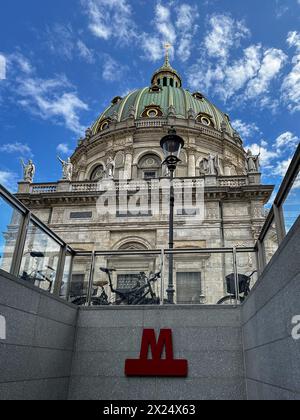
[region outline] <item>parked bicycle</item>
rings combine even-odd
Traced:
[[[141,272],[135,287],[128,290],[115,289],[113,285],[112,277],[112,273],[117,271],[113,269],[109,269],[101,267],[100,270],[106,274],[108,278],[108,282],[111,292],[116,295],[116,301],[113,303],[116,305],[156,305],[160,303],[160,299],[156,295],[153,289],[153,284],[161,277],[161,273],[157,273],[148,277],[147,277],[145,273]]]
[[[21,276],[21,279],[34,285],[40,287],[42,283],[48,283],[48,287],[47,287],[46,291],[51,292],[52,288],[56,275],[56,271],[51,267],[47,265],[42,269],[38,269],[39,264],[38,260],[44,258],[44,254],[40,252],[36,252],[32,251],[34,252],[30,252],[30,257],[35,260],[34,266],[30,272],[24,270]]]
[[[112,274],[117,270],[113,269],[109,269],[101,267],[100,270],[106,274],[108,279],[107,281],[103,280],[94,282],[93,286],[92,295],[90,301],[91,306],[124,305],[155,305],[160,304],[160,300],[156,295],[153,289],[153,284],[160,278],[161,274],[157,273],[148,277],[143,271],[138,276],[136,284],[133,288],[127,290],[115,289],[113,285]],[[82,290],[70,296],[71,303],[81,306],[85,305],[88,299],[87,292]],[[109,286],[110,290],[116,297],[115,301],[111,302],[105,289],[106,286]],[[99,296],[99,290],[100,289],[101,293]]]
[[[239,289],[237,293],[236,288],[236,283],[235,274],[231,274],[226,277],[227,291],[228,295],[219,300],[218,305],[235,305],[237,301],[242,304],[250,293],[251,289],[250,284],[251,286],[251,282],[253,275],[258,272],[255,269],[250,275],[246,275],[238,274],[238,279]]]

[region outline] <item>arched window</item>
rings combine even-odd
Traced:
[[[149,154],[149,155],[144,156],[140,161],[138,165],[139,175],[139,177],[144,179],[147,180],[155,179],[160,177],[162,172],[162,164],[161,159],[157,156],[153,154]]]
[[[170,80],[170,86],[173,87],[174,87],[174,80],[172,77]]]
[[[176,88],[178,88],[178,82],[176,82]]]
[[[161,80],[159,78],[157,81],[158,86],[159,85],[160,85]]]
[[[103,179],[105,175],[105,170],[103,165],[99,165],[93,170],[90,181],[99,181]]]
[[[166,87],[167,85],[168,80],[167,77],[164,77],[163,80],[163,86]]]

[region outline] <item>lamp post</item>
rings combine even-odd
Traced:
[[[174,247],[174,208],[175,200],[173,180],[174,180],[174,173],[176,169],[177,165],[180,161],[179,157],[182,149],[184,146],[184,141],[181,137],[177,135],[176,130],[172,127],[169,131],[167,136],[163,137],[160,144],[165,156],[165,160],[163,164],[167,165],[170,173],[170,205],[169,228],[169,248],[171,251]],[[168,304],[174,304],[174,287],[173,272],[174,258],[173,254],[169,254],[169,280],[167,292],[168,300]]]

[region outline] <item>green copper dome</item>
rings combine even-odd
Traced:
[[[219,131],[226,126],[227,131],[233,136],[234,130],[230,123],[229,117],[222,112],[200,93],[192,93],[186,90],[181,87],[181,79],[177,72],[169,66],[164,65],[161,69],[154,73],[152,80],[152,86],[137,90],[130,93],[124,98],[116,97],[109,106],[100,116],[92,127],[93,135],[101,130],[101,126],[107,122],[111,121],[120,122],[132,118],[138,119],[150,117],[155,118],[153,115],[147,113],[152,107],[158,111],[157,117],[165,118],[171,113],[180,119],[189,119],[192,115],[205,125],[210,125]]]

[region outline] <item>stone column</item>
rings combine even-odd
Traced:
[[[195,155],[196,151],[194,150],[189,150],[188,161],[188,177],[195,177],[196,175],[196,157]]]
[[[133,155],[133,149],[131,148],[129,148],[125,150],[125,156],[124,175],[124,179],[132,179],[132,173]]]

